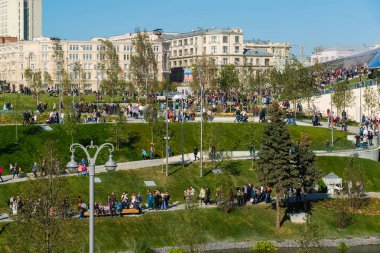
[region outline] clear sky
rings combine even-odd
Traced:
[[[85,40],[98,36],[110,36],[134,31],[136,27],[149,30],[160,28],[168,32],[186,32],[201,27],[205,28],[214,27],[240,27],[244,29],[245,39],[259,38],[276,42],[290,42],[293,47],[293,52],[297,53],[297,45],[304,45],[305,53],[310,54],[314,46],[321,45],[331,46],[339,44],[352,46],[380,44],[380,0],[190,0],[186,1],[172,0],[43,0],[43,32],[45,36],[55,36],[62,39],[75,40]]]

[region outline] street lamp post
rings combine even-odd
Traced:
[[[202,69],[199,73],[199,78],[201,93],[201,107],[200,111],[201,119],[201,124],[200,141],[200,177],[203,177],[203,93],[202,78],[203,74]]]
[[[168,133],[168,111],[169,113],[168,107],[168,103],[166,104],[167,108],[165,115],[166,123],[166,134],[165,138],[166,150],[166,176],[168,176],[168,154],[169,156],[168,151],[168,142],[169,138]]]
[[[92,253],[94,252],[94,186],[95,166],[97,157],[100,151],[104,148],[108,148],[110,153],[108,162],[105,165],[106,170],[110,172],[115,170],[117,166],[116,162],[112,159],[112,153],[114,150],[114,146],[109,143],[105,143],[100,146],[93,145],[92,140],[90,145],[85,147],[79,143],[75,143],[70,146],[70,152],[72,153],[71,158],[71,162],[67,163],[67,167],[70,173],[76,173],[77,171],[78,164],[75,160],[74,154],[76,149],[79,148],[83,150],[89,162],[89,190],[90,188],[89,197],[89,208],[88,206],[89,214],[89,252]],[[91,157],[88,151],[90,149],[96,149],[95,156]]]
[[[182,101],[182,118],[181,116],[182,121],[181,128],[182,126],[182,131],[181,135],[182,141],[182,168],[184,168],[184,101],[183,97],[181,97]]]
[[[333,109],[332,102],[333,90],[333,86],[331,86],[330,103],[330,117],[331,133],[331,146],[335,145],[334,144],[334,131],[333,118],[333,114],[332,107]]]

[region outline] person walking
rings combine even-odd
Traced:
[[[35,177],[36,178],[37,178],[38,166],[36,162],[34,162],[34,164],[32,168],[32,171]]]
[[[197,157],[199,161],[198,154],[198,149],[195,145],[194,150],[194,158],[195,160],[194,161],[198,160],[197,159]]]
[[[13,175],[13,168],[14,170],[12,163],[10,163],[9,166],[9,175]]]
[[[18,178],[19,174],[19,167],[17,163],[15,163],[15,165],[13,169],[13,175],[12,180],[15,176],[16,174]]]
[[[2,177],[2,175],[3,169],[1,165],[0,166],[0,178],[2,181],[3,183],[4,181]]]

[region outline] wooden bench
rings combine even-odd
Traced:
[[[120,213],[116,215],[121,215],[136,214],[140,214],[140,210],[132,208],[130,209],[122,209],[121,213]],[[85,211],[83,215],[87,218],[88,216],[89,218],[89,212],[87,211]],[[108,213],[104,215],[99,216],[101,217],[110,216],[112,215]],[[95,211],[94,213],[94,217],[98,217],[97,213]]]

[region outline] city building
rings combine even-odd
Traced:
[[[252,39],[254,40],[246,40],[244,43],[244,47],[247,49],[259,49],[264,50],[271,54],[272,54],[273,62],[274,67],[278,70],[283,70],[290,57],[290,53],[291,45],[288,43],[275,43],[268,40],[259,40]]]
[[[324,63],[338,59],[348,57],[353,55],[362,53],[371,50],[371,48],[363,45],[363,46],[358,47],[344,46],[326,47],[322,46],[315,47],[312,54],[310,58],[310,66],[311,66],[317,63]]]
[[[15,37],[19,40],[31,40],[34,38],[42,36],[42,0],[0,0],[0,36],[7,37]]]
[[[54,60],[54,46],[58,39],[41,37],[30,41],[16,41],[0,44],[0,80],[6,80],[10,85],[10,90],[17,90],[28,85],[24,77],[25,70],[29,68],[34,71],[39,71],[43,74],[46,70],[52,77],[54,83],[59,83],[59,78],[57,75],[57,65]],[[79,82],[79,76],[74,77],[73,73],[74,63],[78,62],[81,64],[82,72],[80,79],[81,83],[81,89],[88,92],[97,90],[100,82],[103,78],[102,72],[96,68],[100,62],[100,55],[101,41],[107,39],[112,41],[119,55],[120,66],[123,71],[125,80],[129,82],[129,67],[132,50],[133,52],[132,40],[136,33],[128,33],[128,34],[106,38],[94,38],[88,41],[59,41],[63,52],[64,66],[70,74],[74,83]],[[158,65],[158,81],[163,80],[162,57],[162,43],[158,36],[152,33],[148,33],[150,39],[152,43],[153,48]]]
[[[277,59],[287,60],[290,46],[284,43],[261,43],[245,42],[242,28],[230,28],[224,29],[212,28],[210,29],[202,29],[186,33],[165,33],[160,29],[147,33],[157,60],[158,72],[158,81],[169,80],[177,82],[192,82],[191,66],[201,57],[212,57],[218,66],[233,64],[239,68],[251,67],[255,73],[261,70],[270,69],[284,64]],[[0,80],[6,80],[11,90],[17,90],[28,85],[24,77],[25,70],[29,68],[34,71],[48,72],[56,85],[60,81],[57,75],[57,65],[54,59],[54,45],[58,39],[42,37],[38,37],[29,41],[4,38],[0,44]],[[130,61],[133,50],[132,42],[137,33],[126,33],[126,34],[103,38],[93,38],[87,41],[60,41],[64,55],[65,67],[72,77],[73,83],[79,83],[79,77],[73,74],[74,63],[79,62],[83,72],[80,77],[81,87],[83,91],[89,92],[98,90],[100,82],[103,78],[102,72],[96,68],[100,62],[101,40],[110,40],[114,45],[119,55],[120,65],[126,81],[130,81]]]

